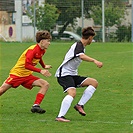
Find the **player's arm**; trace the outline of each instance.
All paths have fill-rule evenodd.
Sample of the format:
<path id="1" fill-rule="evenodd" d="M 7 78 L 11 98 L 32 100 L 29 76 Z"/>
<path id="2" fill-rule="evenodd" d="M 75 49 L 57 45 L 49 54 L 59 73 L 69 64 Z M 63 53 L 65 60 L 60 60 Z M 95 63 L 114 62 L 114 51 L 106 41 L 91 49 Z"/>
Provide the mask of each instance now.
<path id="1" fill-rule="evenodd" d="M 45 69 L 45 65 L 42 59 L 42 57 L 39 62 L 43 69 L 44 67 Z"/>
<path id="2" fill-rule="evenodd" d="M 103 63 L 95 59 L 88 56 L 84 54 L 80 54 L 79 57 L 81 60 L 89 62 L 94 62 L 97 66 L 97 67 L 101 68 L 103 65 Z"/>
<path id="3" fill-rule="evenodd" d="M 44 76 L 48 77 L 52 75 L 51 74 L 48 70 L 43 69 L 45 70 L 41 70 L 40 68 L 36 68 L 33 64 L 32 61 L 34 56 L 34 52 L 32 50 L 28 50 L 26 54 L 25 67 L 26 69 L 36 72 L 40 73 Z M 44 65 L 45 67 L 47 66 L 45 65 Z"/>
<path id="4" fill-rule="evenodd" d="M 32 71 L 40 73 L 41 71 L 41 69 L 40 68 L 36 68 L 33 64 L 32 62 L 34 55 L 33 50 L 28 50 L 25 56 L 26 56 L 25 63 L 25 68 Z"/>
<path id="5" fill-rule="evenodd" d="M 41 64 L 42 68 L 48 69 L 53 67 L 50 65 L 45 65 L 42 59 L 42 57 L 39 62 Z"/>

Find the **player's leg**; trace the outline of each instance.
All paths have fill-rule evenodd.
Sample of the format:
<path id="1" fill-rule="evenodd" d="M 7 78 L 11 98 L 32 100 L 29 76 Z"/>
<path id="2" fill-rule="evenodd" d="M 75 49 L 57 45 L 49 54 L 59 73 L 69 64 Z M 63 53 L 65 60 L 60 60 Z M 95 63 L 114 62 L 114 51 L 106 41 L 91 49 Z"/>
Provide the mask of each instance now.
<path id="1" fill-rule="evenodd" d="M 94 93 L 98 85 L 98 83 L 95 79 L 91 78 L 87 78 L 82 82 L 81 86 L 83 87 L 87 86 L 87 87 L 84 92 L 82 96 L 77 105 L 74 106 L 75 109 L 83 116 L 87 115 L 86 114 L 84 111 L 84 109 L 83 109 L 85 104 L 88 102 Z"/>
<path id="2" fill-rule="evenodd" d="M 39 80 L 35 80 L 32 85 L 35 86 L 41 87 L 39 88 L 41 89 L 37 92 L 42 94 L 45 95 L 49 87 L 49 83 L 45 80 L 41 79 L 37 79 Z"/>
<path id="3" fill-rule="evenodd" d="M 37 96 L 36 94 L 36 99 L 34 103 L 36 105 L 40 105 L 43 99 L 44 98 L 49 87 L 49 83 L 46 81 L 42 79 L 37 79 L 39 80 L 35 80 L 32 85 L 35 86 L 36 86 L 40 87 L 40 91 L 39 89 Z"/>
<path id="4" fill-rule="evenodd" d="M 40 88 L 40 89 L 37 94 L 36 97 L 35 102 L 34 100 L 34 105 L 33 105 L 31 110 L 34 114 L 35 112 L 38 113 L 45 113 L 46 111 L 45 110 L 40 108 L 40 105 L 45 96 L 47 91 L 49 87 L 49 83 L 46 81 L 42 79 L 37 79 L 39 80 L 35 80 L 32 85 L 35 86 L 41 87 Z"/>
<path id="5" fill-rule="evenodd" d="M 1 87 L 0 88 L 0 96 L 6 92 L 10 87 L 11 89 L 11 85 L 7 84 L 8 83 L 3 83 Z"/>
<path id="6" fill-rule="evenodd" d="M 71 121 L 64 118 L 66 117 L 64 117 L 68 111 L 74 98 L 76 94 L 76 88 L 69 88 L 67 91 L 68 94 L 66 95 L 62 101 L 59 113 L 56 119 L 58 121 L 67 122 Z"/>
<path id="7" fill-rule="evenodd" d="M 14 82 L 14 76 L 10 75 L 9 76 L 4 82 L 0 88 L 0 96 L 3 94 L 9 89 L 16 83 L 17 83 L 16 80 Z M 17 87 L 17 86 L 16 85 L 16 87 Z"/>
<path id="8" fill-rule="evenodd" d="M 62 101 L 59 113 L 56 119 L 56 121 L 67 122 L 71 121 L 64 118 L 66 117 L 64 117 L 68 111 L 74 98 L 76 95 L 76 88 L 71 86 L 75 86 L 75 84 L 73 78 L 71 76 L 67 76 L 65 77 L 58 78 L 59 85 L 60 84 L 63 88 L 65 93 L 66 91 L 67 93 L 67 94 Z"/>
<path id="9" fill-rule="evenodd" d="M 98 81 L 96 79 L 92 78 L 87 78 L 82 82 L 81 86 L 83 87 L 91 85 L 94 87 L 95 87 L 95 90 L 98 86 Z"/>

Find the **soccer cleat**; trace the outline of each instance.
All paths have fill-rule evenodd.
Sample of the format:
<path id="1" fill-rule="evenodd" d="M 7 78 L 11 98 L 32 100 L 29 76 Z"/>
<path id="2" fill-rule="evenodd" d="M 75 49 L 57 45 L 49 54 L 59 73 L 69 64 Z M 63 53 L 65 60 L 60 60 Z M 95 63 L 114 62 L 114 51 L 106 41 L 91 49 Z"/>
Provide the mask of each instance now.
<path id="1" fill-rule="evenodd" d="M 64 122 L 69 122 L 71 121 L 67 119 L 63 116 L 59 117 L 56 117 L 55 121 Z"/>
<path id="2" fill-rule="evenodd" d="M 37 105 L 34 105 L 36 106 L 32 106 L 31 111 L 33 113 L 38 113 L 42 114 L 46 112 L 46 111 L 39 107 L 41 106 Z"/>
<path id="3" fill-rule="evenodd" d="M 74 106 L 74 109 L 79 112 L 82 116 L 85 116 L 86 114 L 83 109 L 84 108 L 83 105 L 78 105 L 78 104 Z"/>

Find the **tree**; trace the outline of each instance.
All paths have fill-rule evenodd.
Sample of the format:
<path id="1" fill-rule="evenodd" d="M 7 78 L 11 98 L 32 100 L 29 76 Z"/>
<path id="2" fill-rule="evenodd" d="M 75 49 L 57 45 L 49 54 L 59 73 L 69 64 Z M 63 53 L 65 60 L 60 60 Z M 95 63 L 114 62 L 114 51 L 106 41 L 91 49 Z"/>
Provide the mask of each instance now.
<path id="1" fill-rule="evenodd" d="M 73 28 L 75 26 L 76 20 L 76 19 L 81 17 L 81 1 L 83 0 L 66 0 L 68 1 L 64 0 L 45 0 L 46 3 L 52 4 L 56 5 L 56 6 L 58 9 L 60 13 L 59 17 L 57 21 L 57 23 L 63 25 L 63 26 L 59 32 L 59 35 L 61 35 L 65 29 L 66 29 L 69 24 L 71 24 Z M 84 0 L 84 9 L 85 17 L 88 18 L 90 17 L 89 11 L 90 11 L 92 5 L 98 4 L 102 3 L 98 1 L 100 0 L 96 0 L 96 2 L 93 1 L 95 0 L 88 0 L 90 1 Z"/>
<path id="2" fill-rule="evenodd" d="M 124 4 L 123 6 L 116 5 L 118 4 L 114 5 L 116 4 L 111 2 L 106 2 L 105 5 L 105 13 L 104 11 L 105 15 L 105 26 L 107 27 L 111 26 L 118 25 L 121 23 L 122 19 L 124 19 L 125 15 L 125 8 Z M 102 24 L 102 7 L 98 5 L 99 6 L 93 6 L 91 9 L 91 16 L 93 19 L 95 24 L 103 25 Z"/>
<path id="3" fill-rule="evenodd" d="M 127 26 L 123 25 L 120 25 L 118 26 L 115 34 L 116 35 L 115 39 L 116 38 L 118 42 L 122 42 L 126 41 L 130 42 L 131 40 L 131 24 Z M 124 31 L 124 32 L 123 33 L 123 31 Z"/>
<path id="4" fill-rule="evenodd" d="M 84 0 L 84 12 L 85 18 L 91 18 L 91 14 L 90 14 L 92 9 L 94 9 L 91 7 L 96 6 L 100 6 L 101 8 L 102 4 L 102 0 Z"/>
<path id="5" fill-rule="evenodd" d="M 59 34 L 63 33 L 63 32 L 70 23 L 73 26 L 75 23 L 76 18 L 80 18 L 81 16 L 81 2 L 82 0 L 50 0 L 45 0 L 46 3 L 53 4 L 57 7 L 60 14 L 58 18 L 57 23 L 63 25 L 62 29 L 60 30 Z M 101 24 L 102 22 L 102 0 L 84 0 L 84 14 L 85 18 L 91 18 L 93 14 L 93 18 L 95 21 L 95 23 Z M 108 12 L 106 17 L 112 14 L 114 17 L 116 14 L 118 18 L 114 18 L 113 21 L 116 20 L 120 20 L 120 19 L 123 15 L 124 10 L 116 7 L 120 7 L 122 4 L 121 0 L 106 0 L 106 8 L 108 5 L 108 3 L 112 3 L 112 6 L 114 6 L 114 9 L 110 7 L 110 8 L 114 10 L 117 9 L 117 11 L 121 13 L 115 13 L 117 12 L 115 11 L 110 11 L 112 12 L 110 13 Z M 110 19 L 106 22 L 109 22 L 109 26 L 110 25 Z M 116 4 L 113 4 L 114 3 Z"/>
<path id="6" fill-rule="evenodd" d="M 56 5 L 56 6 L 58 9 L 60 13 L 59 17 L 57 21 L 57 23 L 63 25 L 63 26 L 59 32 L 59 36 L 60 36 L 70 23 L 72 26 L 73 27 L 74 27 L 76 22 L 76 19 L 81 17 L 81 1 L 83 0 L 66 0 L 68 1 L 64 0 L 45 0 L 46 3 L 48 3 Z M 90 5 L 101 3 L 101 2 L 98 1 L 100 0 L 96 0 L 97 3 L 92 2 L 95 0 L 88 0 L 90 1 L 84 0 L 84 9 L 85 17 L 88 18 L 90 17 L 89 12 L 91 6 Z"/>
<path id="7" fill-rule="evenodd" d="M 58 18 L 59 14 L 57 9 L 54 5 L 46 4 L 39 6 L 37 3 L 36 5 L 36 26 L 38 30 L 45 30 L 43 29 L 50 31 L 50 29 L 51 29 L 55 26 L 56 22 L 56 21 Z M 34 11 L 34 7 L 33 5 L 29 8 L 31 9 L 31 13 L 27 13 L 27 14 L 30 18 L 32 21 L 32 25 L 34 22 L 34 14 L 33 16 Z"/>
<path id="8" fill-rule="evenodd" d="M 110 40 L 110 35 L 112 34 L 109 34 L 110 28 L 110 27 L 115 26 L 116 26 L 120 25 L 124 18 L 125 18 L 126 8 L 125 10 L 126 6 L 127 5 L 125 5 L 121 2 L 120 1 L 116 2 L 109 2 L 109 0 L 105 2 L 105 12 L 104 10 L 105 16 L 105 20 L 104 18 L 105 22 L 106 36 L 107 41 L 109 38 Z M 92 6 L 91 11 L 91 18 L 93 18 L 95 25 L 102 25 L 102 7 L 98 5 L 94 6 Z M 99 33 L 99 37 L 101 36 Z M 116 0 L 112 0 L 114 1 Z"/>
<path id="9" fill-rule="evenodd" d="M 60 1 L 61 0 L 45 0 L 46 3 L 57 5 L 55 6 L 58 8 L 58 12 L 60 13 L 59 17 L 57 21 L 57 23 L 63 25 L 63 26 L 59 32 L 59 37 L 70 23 L 73 27 L 74 26 L 76 18 L 79 17 L 81 17 L 81 4 L 80 0 L 66 0 L 68 1 L 64 0 Z"/>

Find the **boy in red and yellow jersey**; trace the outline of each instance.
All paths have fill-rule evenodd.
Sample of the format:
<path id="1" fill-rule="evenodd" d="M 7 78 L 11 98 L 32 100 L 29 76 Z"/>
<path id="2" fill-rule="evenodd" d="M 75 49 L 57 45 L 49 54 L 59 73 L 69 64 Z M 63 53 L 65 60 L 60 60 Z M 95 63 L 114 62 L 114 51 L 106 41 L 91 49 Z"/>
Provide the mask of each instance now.
<path id="1" fill-rule="evenodd" d="M 24 51 L 18 60 L 16 64 L 11 70 L 9 74 L 9 76 L 5 81 L 0 88 L 0 95 L 1 95 L 7 91 L 10 87 L 16 88 L 20 85 L 21 85 L 26 88 L 31 90 L 34 86 L 36 86 L 40 87 L 40 89 L 37 95 L 34 103 L 31 109 L 32 112 L 35 113 L 43 113 L 47 112 L 43 109 L 39 107 L 49 87 L 49 83 L 43 79 L 40 78 L 32 75 L 33 72 L 37 72 L 42 74 L 42 75 L 47 77 L 51 76 L 51 74 L 47 69 L 51 68 L 51 65 L 45 65 L 42 59 L 42 56 L 45 54 L 46 50 L 50 44 L 51 36 L 49 32 L 47 31 L 38 31 L 36 34 L 36 38 L 37 44 L 29 47 L 29 48 Z M 35 67 L 39 62 L 40 64 L 44 69 L 42 69 Z"/>

